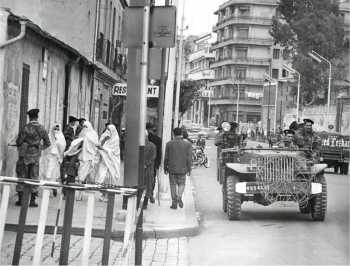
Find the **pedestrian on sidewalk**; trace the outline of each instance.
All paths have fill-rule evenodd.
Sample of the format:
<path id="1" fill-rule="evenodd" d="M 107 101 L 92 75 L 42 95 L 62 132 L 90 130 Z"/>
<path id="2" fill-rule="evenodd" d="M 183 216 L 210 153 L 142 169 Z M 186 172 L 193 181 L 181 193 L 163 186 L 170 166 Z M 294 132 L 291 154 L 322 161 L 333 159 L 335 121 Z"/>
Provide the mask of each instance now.
<path id="1" fill-rule="evenodd" d="M 150 198 L 149 198 L 151 203 L 155 203 L 154 195 L 154 191 L 156 180 L 156 178 L 159 173 L 159 168 L 161 163 L 162 151 L 162 140 L 156 133 L 156 128 L 154 124 L 148 123 L 147 122 L 146 127 L 148 134 L 148 139 L 155 145 L 156 149 L 156 157 L 154 163 L 154 172 L 152 180 L 152 189 L 150 192 Z"/>
<path id="2" fill-rule="evenodd" d="M 49 138 L 52 145 L 44 151 L 43 154 L 41 163 L 42 163 L 41 171 L 41 175 L 44 180 L 55 181 L 59 180 L 60 174 L 60 167 L 63 160 L 63 157 L 66 146 L 66 141 L 63 134 L 61 130 L 61 127 L 57 122 L 52 128 L 49 133 Z M 57 194 L 57 189 L 53 189 L 53 195 L 56 196 Z"/>
<path id="3" fill-rule="evenodd" d="M 61 180 L 62 184 L 74 183 L 76 178 L 79 165 L 79 161 L 77 155 L 66 155 L 68 156 L 64 156 L 63 161 L 61 167 Z M 79 120 L 75 117 L 73 116 L 69 116 L 69 122 L 67 126 L 65 127 L 64 132 L 63 134 L 66 142 L 66 146 L 65 151 L 67 151 L 70 147 L 73 140 L 76 139 L 77 134 L 76 134 L 78 123 Z"/>
<path id="4" fill-rule="evenodd" d="M 146 194 L 145 196 L 143 208 L 147 209 L 149 199 L 153 198 L 154 178 L 154 167 L 157 153 L 155 144 L 149 140 L 148 132 L 146 130 L 145 135 L 145 142 L 144 163 L 144 179 L 146 190 Z"/>
<path id="5" fill-rule="evenodd" d="M 19 157 L 16 166 L 16 170 L 18 178 L 39 179 L 39 163 L 41 155 L 41 151 L 47 148 L 51 145 L 50 140 L 48 134 L 42 125 L 38 121 L 38 117 L 39 109 L 32 109 L 27 112 L 29 119 L 29 123 L 25 125 L 23 129 L 20 130 L 16 143 L 18 150 Z M 29 206 L 33 207 L 37 207 L 38 205 L 35 201 L 38 192 L 36 186 L 31 186 L 31 197 Z M 21 206 L 22 202 L 23 190 L 23 185 L 17 185 L 16 190 L 18 194 L 18 200 L 16 203 L 17 206 Z"/>
<path id="6" fill-rule="evenodd" d="M 76 137 L 79 137 L 79 135 L 83 129 L 84 127 L 83 128 L 84 122 L 87 120 L 84 118 L 80 118 L 78 119 L 79 123 L 77 126 L 75 134 Z"/>
<path id="7" fill-rule="evenodd" d="M 105 132 L 101 135 L 98 148 L 98 151 L 100 155 L 100 160 L 97 166 L 96 182 L 100 184 L 117 185 L 118 181 L 120 178 L 120 149 L 119 136 L 118 132 L 116 128 L 113 124 L 108 124 Z M 107 199 L 102 194 L 99 200 L 104 201 Z"/>
<path id="8" fill-rule="evenodd" d="M 175 128 L 173 131 L 174 135 L 174 139 L 168 142 L 166 145 L 164 160 L 164 170 L 165 174 L 169 174 L 170 190 L 171 190 L 172 204 L 169 208 L 176 209 L 178 204 L 180 208 L 183 208 L 182 194 L 183 194 L 185 187 L 186 178 L 186 174 L 190 176 L 191 172 L 192 164 L 192 147 L 190 143 L 183 140 L 182 132 L 182 128 Z"/>

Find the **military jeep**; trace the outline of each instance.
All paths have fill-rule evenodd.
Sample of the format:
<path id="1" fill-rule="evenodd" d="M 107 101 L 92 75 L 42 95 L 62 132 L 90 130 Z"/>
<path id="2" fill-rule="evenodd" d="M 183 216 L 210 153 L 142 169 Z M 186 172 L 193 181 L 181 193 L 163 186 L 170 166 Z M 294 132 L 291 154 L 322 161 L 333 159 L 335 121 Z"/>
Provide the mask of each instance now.
<path id="1" fill-rule="evenodd" d="M 223 203 L 223 210 L 227 213 L 229 220 L 239 220 L 241 216 L 241 207 L 243 202 L 250 201 L 266 206 L 276 202 L 285 201 L 292 201 L 298 203 L 300 212 L 306 214 L 311 214 L 313 221 L 322 221 L 325 219 L 327 204 L 327 187 L 326 180 L 324 176 L 324 169 L 328 166 L 325 164 L 316 164 L 306 159 L 304 150 L 299 150 L 272 148 L 253 148 L 249 149 L 223 149 L 220 156 L 235 159 L 231 162 L 226 161 L 224 171 L 221 171 L 219 180 L 222 185 Z"/>

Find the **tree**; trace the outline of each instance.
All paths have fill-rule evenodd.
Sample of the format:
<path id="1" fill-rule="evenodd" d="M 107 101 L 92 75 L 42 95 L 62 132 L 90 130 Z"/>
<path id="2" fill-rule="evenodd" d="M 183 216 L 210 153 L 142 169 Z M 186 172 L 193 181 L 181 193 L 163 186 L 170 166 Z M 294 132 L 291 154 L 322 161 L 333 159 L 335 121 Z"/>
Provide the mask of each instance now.
<path id="1" fill-rule="evenodd" d="M 306 104 L 319 103 L 324 103 L 327 98 L 328 70 L 328 65 L 323 63 L 319 64 L 313 62 L 308 53 L 314 50 L 329 60 L 334 64 L 333 77 L 343 79 L 346 71 L 346 63 L 342 58 L 345 51 L 344 38 L 344 31 L 341 17 L 339 11 L 339 7 L 336 1 L 324 0 L 280 0 L 277 10 L 278 16 L 273 18 L 273 22 L 272 29 L 270 33 L 274 37 L 275 43 L 279 43 L 285 50 L 292 60 L 293 67 L 300 72 L 302 77 L 301 84 L 303 97 Z"/>
<path id="2" fill-rule="evenodd" d="M 182 117 L 185 112 L 191 107 L 195 98 L 198 97 L 198 92 L 200 88 L 200 84 L 198 81 L 190 80 L 183 80 L 185 81 L 181 81 L 180 88 L 179 110 L 180 117 Z M 175 106 L 175 89 L 174 91 L 174 105 L 172 106 Z M 175 84 L 175 88 L 176 88 L 176 82 Z"/>

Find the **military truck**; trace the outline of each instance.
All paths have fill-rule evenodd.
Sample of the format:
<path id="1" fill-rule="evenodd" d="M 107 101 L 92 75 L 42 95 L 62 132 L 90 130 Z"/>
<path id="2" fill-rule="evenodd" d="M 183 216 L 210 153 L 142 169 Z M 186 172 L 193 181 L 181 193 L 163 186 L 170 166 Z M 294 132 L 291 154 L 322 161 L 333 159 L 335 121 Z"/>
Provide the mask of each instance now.
<path id="1" fill-rule="evenodd" d="M 234 158 L 229 162 L 225 162 L 225 168 L 221 170 L 219 180 L 222 185 L 223 205 L 223 210 L 227 213 L 229 220 L 239 220 L 241 216 L 242 203 L 246 201 L 251 201 L 265 206 L 282 201 L 292 201 L 298 203 L 300 212 L 304 214 L 311 214 L 313 221 L 322 221 L 325 219 L 327 206 L 327 184 L 324 175 L 324 169 L 328 166 L 325 164 L 316 164 L 311 161 L 306 160 L 305 155 L 306 150 L 298 150 L 271 148 L 246 148 L 242 149 L 222 149 L 221 156 L 225 158 Z"/>
<path id="2" fill-rule="evenodd" d="M 321 138 L 320 157 L 322 162 L 327 164 L 329 168 L 334 168 L 334 172 L 342 174 L 347 175 L 349 170 L 350 154 L 350 136 L 345 136 L 339 133 L 320 132 L 318 134 Z"/>

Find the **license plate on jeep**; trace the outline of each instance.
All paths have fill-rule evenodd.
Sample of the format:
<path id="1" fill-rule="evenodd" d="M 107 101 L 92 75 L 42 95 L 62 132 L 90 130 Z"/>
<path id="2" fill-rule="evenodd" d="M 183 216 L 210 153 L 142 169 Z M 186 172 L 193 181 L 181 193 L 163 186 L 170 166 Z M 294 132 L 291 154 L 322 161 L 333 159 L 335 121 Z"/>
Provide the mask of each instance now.
<path id="1" fill-rule="evenodd" d="M 292 193 L 294 194 L 307 191 L 309 192 L 310 190 L 310 183 L 304 182 L 286 182 L 264 183 L 253 182 L 248 182 L 246 185 L 246 193 L 259 193 L 263 192 L 272 193 L 285 193 L 289 194 Z"/>

